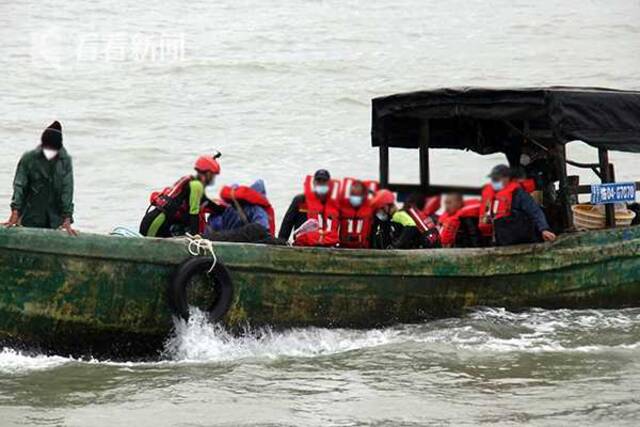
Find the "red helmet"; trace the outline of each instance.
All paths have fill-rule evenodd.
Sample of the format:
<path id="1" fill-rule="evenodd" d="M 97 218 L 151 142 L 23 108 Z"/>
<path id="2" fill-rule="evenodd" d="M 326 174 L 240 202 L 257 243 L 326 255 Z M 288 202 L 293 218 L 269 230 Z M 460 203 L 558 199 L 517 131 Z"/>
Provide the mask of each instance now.
<path id="1" fill-rule="evenodd" d="M 382 189 L 377 191 L 373 197 L 371 201 L 371 207 L 374 209 L 378 209 L 384 206 L 391 205 L 395 203 L 395 198 L 394 194 L 390 191 L 386 189 Z"/>
<path id="2" fill-rule="evenodd" d="M 220 166 L 218 162 L 214 156 L 208 155 L 203 155 L 196 160 L 194 168 L 199 172 L 210 172 L 214 174 L 220 174 Z"/>

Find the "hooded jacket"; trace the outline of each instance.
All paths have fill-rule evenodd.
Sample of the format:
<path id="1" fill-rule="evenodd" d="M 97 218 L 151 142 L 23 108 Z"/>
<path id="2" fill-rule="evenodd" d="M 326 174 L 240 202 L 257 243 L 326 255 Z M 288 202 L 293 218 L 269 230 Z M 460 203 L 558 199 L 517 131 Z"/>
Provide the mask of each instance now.
<path id="1" fill-rule="evenodd" d="M 245 225 L 241 217 L 233 206 L 229 206 L 219 215 L 214 215 L 209 218 L 209 225 L 211 229 L 216 231 L 237 229 Z M 263 207 L 246 203 L 242 203 L 242 209 L 246 216 L 249 223 L 255 223 L 260 225 L 268 231 L 270 229 L 268 212 Z M 249 187 L 266 197 L 266 188 L 263 180 L 259 179 Z"/>

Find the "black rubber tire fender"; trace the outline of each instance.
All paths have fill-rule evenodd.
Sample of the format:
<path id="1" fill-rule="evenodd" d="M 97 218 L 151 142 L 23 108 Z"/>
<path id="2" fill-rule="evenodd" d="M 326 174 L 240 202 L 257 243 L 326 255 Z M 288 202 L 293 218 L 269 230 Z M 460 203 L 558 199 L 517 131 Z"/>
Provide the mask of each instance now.
<path id="1" fill-rule="evenodd" d="M 173 314 L 185 320 L 189 320 L 189 308 L 187 298 L 187 286 L 193 277 L 202 274 L 208 275 L 211 280 L 211 285 L 215 287 L 217 297 L 205 311 L 208 315 L 210 321 L 218 321 L 227 313 L 233 301 L 234 293 L 233 283 L 228 270 L 219 259 L 212 271 L 208 273 L 212 263 L 212 259 L 208 257 L 192 257 L 182 263 L 176 270 L 170 283 L 168 290 L 168 302 Z"/>

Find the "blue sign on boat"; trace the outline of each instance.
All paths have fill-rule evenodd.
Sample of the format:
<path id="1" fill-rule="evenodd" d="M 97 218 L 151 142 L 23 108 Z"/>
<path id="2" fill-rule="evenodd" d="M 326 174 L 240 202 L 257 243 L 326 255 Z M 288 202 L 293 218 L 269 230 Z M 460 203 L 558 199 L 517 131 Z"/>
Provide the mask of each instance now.
<path id="1" fill-rule="evenodd" d="M 608 204 L 630 202 L 635 202 L 636 187 L 634 182 L 629 183 L 618 183 L 596 184 L 591 184 L 591 204 Z"/>

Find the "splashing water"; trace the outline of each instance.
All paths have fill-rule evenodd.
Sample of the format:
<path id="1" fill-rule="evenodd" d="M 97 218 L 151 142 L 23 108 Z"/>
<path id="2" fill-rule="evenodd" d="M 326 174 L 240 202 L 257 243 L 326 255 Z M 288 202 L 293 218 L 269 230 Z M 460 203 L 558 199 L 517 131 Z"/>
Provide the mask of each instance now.
<path id="1" fill-rule="evenodd" d="M 211 325 L 204 314 L 192 307 L 189 322 L 175 319 L 175 335 L 167 341 L 164 354 L 168 359 L 181 361 L 220 362 L 244 359 L 275 359 L 281 357 L 311 357 L 334 354 L 353 350 L 383 345 L 393 342 L 398 335 L 398 331 L 393 329 L 360 331 L 341 329 L 334 330 L 318 328 L 293 329 L 282 332 L 275 332 L 271 328 L 247 329 L 237 336 L 231 334 L 219 325 Z"/>
<path id="2" fill-rule="evenodd" d="M 58 356 L 32 355 L 28 355 L 10 348 L 3 348 L 0 354 L 0 374 L 4 373 L 11 374 L 18 374 L 27 372 L 51 369 L 62 366 L 72 360 L 67 358 Z"/>
<path id="3" fill-rule="evenodd" d="M 353 351 L 380 351 L 402 349 L 438 353 L 462 352 L 479 355 L 510 353 L 598 353 L 634 351 L 640 348 L 640 309 L 618 310 L 534 310 L 514 314 L 503 309 L 484 308 L 473 311 L 467 316 L 412 325 L 401 325 L 380 329 L 365 330 L 310 328 L 300 328 L 277 331 L 270 328 L 247 329 L 240 334 L 232 334 L 221 326 L 210 324 L 204 314 L 193 308 L 189 321 L 175 320 L 175 333 L 167 340 L 161 359 L 156 362 L 115 362 L 95 360 L 85 361 L 57 356 L 30 355 L 5 347 L 0 353 L 0 373 L 12 374 L 33 371 L 54 369 L 71 362 L 82 364 L 107 364 L 119 366 L 141 366 L 174 364 L 243 362 L 267 362 L 282 358 L 311 358 L 335 355 Z"/>
<path id="4" fill-rule="evenodd" d="M 587 424 L 595 414 L 603 419 L 636 420 L 640 407 L 634 393 L 640 381 L 640 309 L 618 310 L 532 310 L 516 314 L 502 309 L 481 308 L 463 317 L 370 330 L 306 328 L 284 330 L 252 329 L 236 336 L 218 325 L 209 324 L 202 312 L 192 311 L 189 322 L 176 321 L 174 334 L 166 343 L 162 358 L 154 362 L 117 362 L 25 354 L 6 348 L 0 352 L 0 412 L 3 401 L 15 406 L 23 406 L 25 395 L 35 407 L 53 398 L 55 405 L 72 408 L 79 404 L 106 413 L 109 423 L 126 424 L 130 418 L 126 410 L 114 418 L 111 412 L 112 403 L 125 406 L 134 401 L 140 418 L 157 419 L 174 426 L 184 421 L 175 410 L 176 406 L 195 402 L 233 425 L 252 425 L 258 422 L 280 426 L 285 419 L 292 425 L 353 425 L 353 419 L 398 424 L 408 417 L 420 426 L 439 419 L 456 425 L 465 423 L 516 424 L 532 414 L 552 421 L 565 420 L 567 413 L 578 423 Z M 37 392 L 37 388 L 57 390 L 55 398 L 45 392 Z M 104 406 L 95 406 L 94 396 L 101 396 Z M 151 399 L 155 403 L 148 411 L 143 409 Z M 63 409 L 63 413 L 74 416 L 73 410 Z"/>

